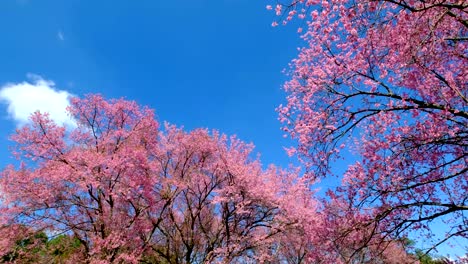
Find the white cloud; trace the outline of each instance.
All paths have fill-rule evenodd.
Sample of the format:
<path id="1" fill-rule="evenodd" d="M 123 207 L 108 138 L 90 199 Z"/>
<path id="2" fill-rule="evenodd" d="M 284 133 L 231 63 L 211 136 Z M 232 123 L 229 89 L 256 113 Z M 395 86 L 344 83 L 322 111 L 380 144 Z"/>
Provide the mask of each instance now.
<path id="1" fill-rule="evenodd" d="M 16 3 L 22 6 L 29 4 L 30 1 L 28 0 L 16 0 Z"/>
<path id="2" fill-rule="evenodd" d="M 61 41 L 64 41 L 65 39 L 65 38 L 63 33 L 60 29 L 57 34 L 57 38 Z"/>
<path id="3" fill-rule="evenodd" d="M 69 117 L 66 111 L 66 108 L 69 104 L 69 100 L 72 94 L 67 91 L 59 90 L 55 87 L 55 83 L 49 80 L 45 80 L 41 77 L 36 75 L 28 75 L 30 81 L 27 81 L 19 83 L 9 83 L 0 87 L 0 101 L 6 103 L 8 115 L 20 126 L 29 122 L 29 116 L 34 112 L 38 110 L 42 112 L 48 112 L 53 120 L 58 124 L 73 127 L 75 124 L 73 120 Z"/>

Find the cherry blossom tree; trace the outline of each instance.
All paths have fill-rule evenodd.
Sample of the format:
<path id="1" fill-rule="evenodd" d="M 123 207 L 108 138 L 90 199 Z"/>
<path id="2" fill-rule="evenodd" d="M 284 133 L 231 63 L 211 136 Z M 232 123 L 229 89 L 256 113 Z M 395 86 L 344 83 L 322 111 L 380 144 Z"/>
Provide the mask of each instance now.
<path id="1" fill-rule="evenodd" d="M 383 263 L 418 263 L 416 257 L 410 254 L 405 240 L 394 240 L 376 235 L 370 236 L 372 230 L 365 224 L 369 219 L 369 215 L 352 210 L 348 210 L 348 205 L 334 200 L 330 201 L 323 201 L 321 206 L 312 209 L 304 207 L 301 211 L 294 210 L 289 213 L 296 216 L 295 228 L 286 230 L 277 238 L 278 242 L 274 256 L 276 260 L 270 263 L 286 263 L 291 264 L 318 263 Z"/>
<path id="2" fill-rule="evenodd" d="M 252 146 L 237 139 L 203 129 L 186 132 L 168 124 L 162 132 L 152 110 L 140 107 L 134 102 L 121 99 L 107 101 L 98 95 L 90 95 L 83 99 L 74 98 L 68 110 L 77 127 L 70 129 L 56 125 L 46 113 L 33 113 L 30 124 L 19 129 L 11 138 L 17 143 L 14 153 L 22 162 L 18 168 L 10 164 L 1 174 L 0 181 L 2 238 L 0 242 L 0 255 L 6 255 L 18 239 L 14 232 L 20 227 L 52 236 L 65 235 L 79 242 L 81 261 L 95 263 L 169 263 L 264 262 L 268 260 L 278 234 L 293 227 L 296 221 L 280 208 L 295 208 L 301 204 L 287 205 L 295 197 L 305 197 L 308 190 L 297 179 L 296 170 L 282 170 L 271 166 L 265 170 L 257 159 L 251 158 Z"/>
<path id="3" fill-rule="evenodd" d="M 423 239 L 432 242 L 427 251 L 456 238 L 466 242 L 468 231 L 467 214 L 468 204 L 468 113 L 467 109 L 468 99 L 468 2 L 461 0 L 299 0 L 289 1 L 285 0 L 267 8 L 275 10 L 280 24 L 286 24 L 293 20 L 298 21 L 306 47 L 300 49 L 298 57 L 291 62 L 290 79 L 285 85 L 288 95 L 286 104 L 278 109 L 285 131 L 298 142 L 297 148 L 291 149 L 290 153 L 296 153 L 306 166 L 309 178 L 319 178 L 331 175 L 334 162 L 348 152 L 354 153 L 358 161 L 351 164 L 343 178 L 343 186 L 336 190 L 330 198 L 336 204 L 348 204 L 346 212 L 365 216 L 355 227 L 369 229 L 368 239 L 378 237 L 385 240 L 396 240 L 415 232 Z M 431 229 L 433 222 L 445 227 L 441 236 L 434 235 Z"/>

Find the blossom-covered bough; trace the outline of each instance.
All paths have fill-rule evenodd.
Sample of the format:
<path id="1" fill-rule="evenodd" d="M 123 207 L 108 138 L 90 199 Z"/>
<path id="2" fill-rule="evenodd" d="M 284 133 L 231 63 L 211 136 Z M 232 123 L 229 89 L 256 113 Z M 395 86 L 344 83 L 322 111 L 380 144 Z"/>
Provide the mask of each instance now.
<path id="1" fill-rule="evenodd" d="M 331 174 L 330 168 L 346 147 L 359 155 L 358 161 L 350 165 L 343 178 L 343 185 L 329 195 L 331 207 L 340 206 L 352 213 L 359 214 L 364 218 L 353 224 L 350 228 L 371 230 L 363 244 L 369 243 L 375 238 L 395 240 L 411 234 L 419 234 L 423 240 L 431 241 L 428 251 L 455 238 L 467 242 L 468 230 L 468 165 L 468 2 L 461 0 L 285 0 L 266 7 L 275 10 L 282 25 L 297 18 L 305 29 L 299 29 L 306 44 L 291 64 L 290 79 L 285 85 L 288 103 L 278 109 L 286 132 L 299 143 L 294 150 L 306 166 L 310 177 L 325 177 Z M 444 228 L 435 236 L 431 229 L 436 222 Z"/>

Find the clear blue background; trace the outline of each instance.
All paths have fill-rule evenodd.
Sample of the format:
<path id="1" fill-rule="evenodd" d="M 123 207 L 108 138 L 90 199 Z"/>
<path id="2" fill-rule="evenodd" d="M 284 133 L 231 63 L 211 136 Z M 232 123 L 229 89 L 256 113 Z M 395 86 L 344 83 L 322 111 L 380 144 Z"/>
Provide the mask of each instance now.
<path id="1" fill-rule="evenodd" d="M 107 99 L 124 97 L 155 109 L 160 120 L 184 126 L 188 130 L 199 127 L 217 129 L 226 134 L 235 134 L 244 141 L 254 142 L 264 164 L 273 163 L 284 166 L 290 162 L 283 149 L 288 143 L 283 137 L 275 108 L 284 101 L 285 95 L 281 88 L 286 77 L 282 72 L 297 53 L 297 48 L 301 43 L 294 27 L 271 28 L 275 15 L 264 8 L 270 1 L 234 0 L 182 0 L 160 1 L 150 0 L 126 1 L 112 0 L 103 1 L 1 0 L 0 5 L 0 83 L 25 81 L 27 73 L 33 73 L 55 82 L 57 87 L 79 96 L 89 93 L 102 93 Z M 7 150 L 7 137 L 14 131 L 14 123 L 7 119 L 4 104 L 0 110 L 0 154 L 4 157 L 9 156 Z M 63 34 L 63 41 L 57 36 Z M 3 157 L 1 166 L 6 163 Z"/>

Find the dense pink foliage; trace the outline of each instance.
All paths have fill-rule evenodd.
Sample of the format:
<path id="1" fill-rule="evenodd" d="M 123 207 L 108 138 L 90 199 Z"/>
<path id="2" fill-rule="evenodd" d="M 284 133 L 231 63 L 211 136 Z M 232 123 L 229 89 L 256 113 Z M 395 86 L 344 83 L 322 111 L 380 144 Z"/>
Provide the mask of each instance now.
<path id="1" fill-rule="evenodd" d="M 15 226 L 21 226 L 53 234 L 65 233 L 79 239 L 85 250 L 83 262 L 102 263 L 133 263 L 143 260 L 154 263 L 262 262 L 269 260 L 277 234 L 293 228 L 298 221 L 291 212 L 300 212 L 314 207 L 309 190 L 298 180 L 296 171 L 281 170 L 272 166 L 264 171 L 259 161 L 251 157 L 252 145 L 246 144 L 233 137 L 229 138 L 216 132 L 198 129 L 188 133 L 169 124 L 161 131 L 152 111 L 125 100 L 106 101 L 100 96 L 92 95 L 82 99 L 74 98 L 68 110 L 78 126 L 70 131 L 55 124 L 46 114 L 36 113 L 31 116 L 31 124 L 19 129 L 12 139 L 18 143 L 16 154 L 23 162 L 19 169 L 11 165 L 1 173 L 0 184 L 2 199 L 2 237 L 0 241 L 0 256 L 6 252 L 17 238 Z"/>
<path id="2" fill-rule="evenodd" d="M 285 125 L 284 129 L 300 144 L 293 150 L 307 166 L 310 178 L 330 175 L 333 162 L 346 148 L 359 155 L 359 161 L 350 166 L 343 178 L 343 186 L 331 195 L 328 204 L 347 204 L 346 211 L 366 216 L 357 224 L 372 231 L 368 236 L 395 239 L 414 231 L 430 236 L 433 219 L 444 222 L 446 232 L 432 241 L 433 247 L 457 237 L 466 241 L 468 230 L 467 216 L 468 204 L 468 153 L 468 23 L 467 2 L 462 0 L 380 0 L 376 1 L 362 0 L 296 0 L 266 7 L 275 10 L 283 25 L 296 18 L 306 27 L 299 30 L 307 46 L 301 49 L 298 56 L 291 64 L 291 80 L 284 85 L 288 95 L 286 105 L 279 107 L 280 119 Z"/>

